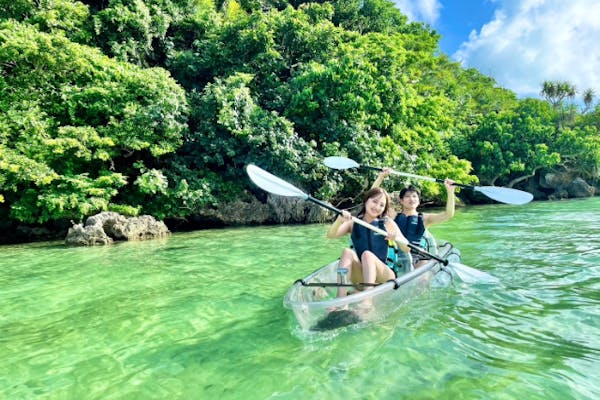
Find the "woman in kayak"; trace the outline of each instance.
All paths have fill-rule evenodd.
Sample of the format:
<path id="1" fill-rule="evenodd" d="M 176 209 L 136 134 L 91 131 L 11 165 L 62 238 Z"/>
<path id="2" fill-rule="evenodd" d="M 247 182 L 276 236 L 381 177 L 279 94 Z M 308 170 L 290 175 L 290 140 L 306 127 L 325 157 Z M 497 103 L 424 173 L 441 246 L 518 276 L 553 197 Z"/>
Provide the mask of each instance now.
<path id="1" fill-rule="evenodd" d="M 455 190 L 454 181 L 450 179 L 445 179 L 444 183 L 447 193 L 447 199 L 445 211 L 438 213 L 422 213 L 417 210 L 420 204 L 420 193 L 418 189 L 412 186 L 402 189 L 400 193 L 400 200 L 401 212 L 397 213 L 392 207 L 388 213 L 400 229 L 403 235 L 407 238 L 410 243 L 423 248 L 423 242 L 425 231 L 429 226 L 447 221 L 453 217 L 455 212 Z M 414 266 L 419 267 L 427 263 L 428 257 L 421 254 L 411 251 Z M 376 188 L 380 186 L 384 178 L 390 175 L 392 169 L 384 168 L 374 183 L 372 188 Z"/>
<path id="2" fill-rule="evenodd" d="M 331 239 L 342 237 L 347 234 L 351 234 L 352 242 L 354 249 L 345 248 L 339 262 L 340 270 L 346 273 L 348 282 L 361 283 L 381 283 L 395 278 L 395 272 L 387 263 L 388 259 L 389 241 L 397 242 L 403 252 L 408 252 L 407 241 L 394 221 L 388 217 L 390 199 L 388 194 L 383 188 L 371 188 L 365 195 L 361 209 L 357 216 L 365 222 L 388 232 L 387 238 L 353 221 L 351 214 L 347 211 L 342 211 L 342 215 L 337 217 L 327 232 L 327 237 Z M 344 296 L 348 293 L 345 287 L 340 287 L 338 291 L 338 297 Z"/>

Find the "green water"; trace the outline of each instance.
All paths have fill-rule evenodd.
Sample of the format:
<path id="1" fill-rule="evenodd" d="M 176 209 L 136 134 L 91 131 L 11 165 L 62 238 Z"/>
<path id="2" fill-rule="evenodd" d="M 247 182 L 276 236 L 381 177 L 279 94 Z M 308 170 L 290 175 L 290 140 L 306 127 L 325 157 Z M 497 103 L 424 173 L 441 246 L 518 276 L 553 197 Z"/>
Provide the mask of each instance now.
<path id="1" fill-rule="evenodd" d="M 0 247 L 0 399 L 509 399 L 599 399 L 600 382 L 600 198 L 570 201 L 534 203 L 519 207 L 500 205 L 460 209 L 453 220 L 432 230 L 437 237 L 450 240 L 462 251 L 463 263 L 495 275 L 502 281 L 497 285 L 457 285 L 428 292 L 382 322 L 313 337 L 299 332 L 281 302 L 291 283 L 338 256 L 346 241 L 325 241 L 326 226 L 263 227 L 202 231 L 174 235 L 166 240 L 90 248 L 67 248 L 57 242 Z"/>

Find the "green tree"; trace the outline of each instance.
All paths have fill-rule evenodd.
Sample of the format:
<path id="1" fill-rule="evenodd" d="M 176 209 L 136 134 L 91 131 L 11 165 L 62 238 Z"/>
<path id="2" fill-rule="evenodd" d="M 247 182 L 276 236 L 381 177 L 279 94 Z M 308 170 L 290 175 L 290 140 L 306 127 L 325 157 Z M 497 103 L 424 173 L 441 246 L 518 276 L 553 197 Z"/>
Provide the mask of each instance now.
<path id="1" fill-rule="evenodd" d="M 561 106 L 555 109 L 547 102 L 517 100 L 515 94 L 474 69 L 464 69 L 438 50 L 439 35 L 424 24 L 412 23 L 387 0 L 282 1 L 278 0 L 115 0 L 84 2 L 61 0 L 33 2 L 17 0 L 0 10 L 21 24 L 6 21 L 0 33 L 0 104 L 6 112 L 0 116 L 1 213 L 25 221 L 44 221 L 56 218 L 78 218 L 88 212 L 107 208 L 165 216 L 187 216 L 254 191 L 242 168 L 250 161 L 280 174 L 313 194 L 336 202 L 354 196 L 369 185 L 370 174 L 331 172 L 321 165 L 322 156 L 345 154 L 362 163 L 393 166 L 404 171 L 465 181 L 519 185 L 537 170 L 555 166 L 561 153 L 563 163 L 583 161 L 590 172 L 596 156 L 584 159 L 584 152 L 594 155 L 593 139 L 587 148 L 575 135 L 590 139 L 599 125 L 597 107 L 580 116 L 562 100 L 569 98 L 569 85 L 548 84 L 548 100 Z M 443 187 L 434 183 L 412 182 L 421 185 L 427 200 L 442 201 Z M 408 183 L 398 179 L 389 181 L 392 191 Z M 134 66 L 162 66 L 166 69 L 142 69 Z M 93 46 L 114 59 L 105 58 Z"/>
<path id="2" fill-rule="evenodd" d="M 399 11 L 392 2 L 385 0 L 336 0 L 332 2 L 335 12 L 332 20 L 334 24 L 348 30 L 356 31 L 361 34 L 365 34 L 371 32 L 377 32 L 387 34 L 397 33 L 403 31 L 407 26 L 408 18 Z"/>
<path id="3" fill-rule="evenodd" d="M 555 135 L 555 129 L 552 125 L 554 113 L 547 103 L 533 99 L 526 99 L 521 101 L 514 111 L 487 114 L 476 128 L 464 135 L 453 137 L 453 149 L 456 154 L 471 161 L 476 174 L 484 184 L 498 184 L 511 187 L 534 176 L 539 169 L 552 167 L 560 161 L 560 155 L 550 145 Z"/>
<path id="4" fill-rule="evenodd" d="M 69 42 L 62 34 L 41 33 L 32 25 L 8 21 L 0 24 L 0 108 L 6 111 L 0 115 L 0 167 L 4 200 L 1 211 L 4 217 L 30 223 L 64 219 L 79 219 L 91 213 L 107 209 L 129 193 L 140 192 L 140 186 L 132 185 L 140 171 L 134 164 L 139 160 L 145 160 L 149 163 L 158 163 L 163 155 L 174 152 L 179 146 L 185 128 L 187 106 L 183 90 L 161 69 L 144 70 L 109 59 L 94 49 Z"/>
<path id="5" fill-rule="evenodd" d="M 576 111 L 574 105 L 564 103 L 564 99 L 573 99 L 576 94 L 576 87 L 567 81 L 544 81 L 542 85 L 541 95 L 547 100 L 558 113 L 557 128 L 560 129 L 566 125 L 572 124 L 575 118 Z"/>
<path id="6" fill-rule="evenodd" d="M 468 174 L 469 164 L 450 156 L 447 131 L 452 125 L 447 111 L 455 106 L 439 92 L 433 93 L 423 85 L 416 85 L 410 82 L 423 78 L 427 66 L 435 63 L 436 35 L 424 29 L 404 27 L 394 34 L 349 32 L 332 24 L 333 12 L 331 4 L 301 4 L 298 9 L 287 8 L 279 12 L 239 14 L 233 19 L 200 18 L 202 34 L 191 41 L 192 50 L 174 50 L 172 59 L 173 73 L 188 89 L 202 91 L 216 81 L 232 90 L 228 78 L 240 73 L 249 73 L 252 77 L 245 85 L 248 94 L 243 98 L 251 98 L 254 105 L 265 112 L 271 112 L 291 127 L 296 135 L 317 152 L 326 155 L 343 152 L 362 161 L 387 159 L 404 168 L 423 170 L 441 164 L 439 160 L 451 160 L 453 174 Z M 217 108 L 192 99 L 193 117 L 190 124 L 195 140 L 207 134 L 206 146 L 214 141 L 221 143 L 215 123 Z M 202 165 L 211 171 L 220 171 L 230 158 L 202 156 L 186 145 L 179 154 L 189 162 L 202 157 Z M 243 142 L 227 139 L 227 154 L 244 154 L 250 151 Z M 364 182 L 356 180 L 346 184 L 337 196 L 346 197 L 363 189 Z M 305 183 L 322 194 L 334 192 L 336 185 L 323 184 L 322 180 Z M 305 160 L 304 164 L 292 164 L 294 176 L 309 176 L 312 163 Z M 220 173 L 221 181 L 213 193 L 224 193 L 224 187 L 237 188 L 238 178 L 232 184 L 228 176 Z M 402 21 L 401 14 L 394 14 Z"/>
<path id="7" fill-rule="evenodd" d="M 598 182 L 599 177 L 600 157 L 600 137 L 598 129 L 594 126 L 587 126 L 562 129 L 554 145 L 556 149 L 561 155 L 561 161 L 560 166 L 575 175 L 594 182 Z"/>
<path id="8" fill-rule="evenodd" d="M 582 114 L 584 114 L 588 112 L 591 108 L 595 97 L 595 93 L 593 89 L 589 88 L 591 89 L 587 89 L 583 92 L 582 99 L 584 103 L 584 109 L 582 110 Z"/>
<path id="9" fill-rule="evenodd" d="M 252 76 L 247 74 L 235 74 L 223 80 L 217 79 L 214 83 L 207 85 L 203 92 L 192 95 L 190 104 L 193 110 L 190 118 L 191 132 L 186 144 L 182 150 L 180 162 L 188 168 L 199 171 L 194 180 L 201 181 L 208 178 L 211 183 L 210 190 L 214 197 L 220 201 L 232 200 L 243 190 L 248 181 L 243 167 L 251 162 L 290 178 L 311 191 L 310 183 L 314 179 L 319 161 L 312 145 L 297 136 L 290 122 L 274 113 L 264 110 L 255 101 L 249 87 Z"/>
<path id="10" fill-rule="evenodd" d="M 556 109 L 560 108 L 563 104 L 564 100 L 568 98 L 571 99 L 576 95 L 576 90 L 575 86 L 565 81 L 561 82 L 557 81 L 544 81 L 542 85 L 541 95 Z"/>

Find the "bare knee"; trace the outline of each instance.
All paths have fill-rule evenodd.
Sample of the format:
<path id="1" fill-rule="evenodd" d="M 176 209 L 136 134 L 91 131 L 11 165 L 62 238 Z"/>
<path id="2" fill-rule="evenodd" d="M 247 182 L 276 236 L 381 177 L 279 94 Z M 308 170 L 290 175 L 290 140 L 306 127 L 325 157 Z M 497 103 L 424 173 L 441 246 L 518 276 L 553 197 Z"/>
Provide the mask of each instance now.
<path id="1" fill-rule="evenodd" d="M 344 248 L 341 258 L 343 258 L 352 259 L 355 253 L 354 250 L 353 250 L 349 248 Z"/>
<path id="2" fill-rule="evenodd" d="M 341 257 L 340 258 L 340 265 L 342 266 L 349 267 L 355 260 L 358 261 L 357 258 L 356 254 L 353 250 L 349 248 L 345 248 L 342 253 Z"/>
<path id="3" fill-rule="evenodd" d="M 375 259 L 378 259 L 376 255 L 370 251 L 364 251 L 362 255 L 361 256 L 361 262 L 364 266 L 365 264 L 369 265 L 373 263 Z"/>

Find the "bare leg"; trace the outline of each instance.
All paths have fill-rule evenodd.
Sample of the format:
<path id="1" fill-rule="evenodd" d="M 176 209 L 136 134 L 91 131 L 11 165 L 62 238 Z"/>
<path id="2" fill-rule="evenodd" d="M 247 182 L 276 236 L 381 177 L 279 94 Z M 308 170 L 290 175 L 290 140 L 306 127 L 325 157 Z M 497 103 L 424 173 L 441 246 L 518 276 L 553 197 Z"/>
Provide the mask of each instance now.
<path id="1" fill-rule="evenodd" d="M 395 278 L 394 272 L 370 251 L 365 251 L 362 255 L 361 260 L 364 282 L 367 283 L 384 282 L 391 279 Z M 367 287 L 368 290 L 371 287 Z"/>
<path id="2" fill-rule="evenodd" d="M 370 251 L 366 251 L 361 255 L 361 260 L 364 282 L 367 283 L 383 282 L 395 278 L 393 271 Z M 362 304 L 363 311 L 368 313 L 372 307 L 372 299 L 367 297 Z M 367 290 L 371 289 L 374 287 L 368 286 L 364 289 Z"/>
<path id="3" fill-rule="evenodd" d="M 352 281 L 352 275 L 353 265 L 358 264 L 358 258 L 356 254 L 353 250 L 349 248 L 345 248 L 341 256 L 339 263 L 339 268 L 343 268 L 347 269 L 346 282 L 349 283 Z M 343 297 L 347 295 L 347 287 L 338 287 L 337 297 Z M 338 278 L 338 283 L 342 283 L 339 276 Z"/>

